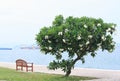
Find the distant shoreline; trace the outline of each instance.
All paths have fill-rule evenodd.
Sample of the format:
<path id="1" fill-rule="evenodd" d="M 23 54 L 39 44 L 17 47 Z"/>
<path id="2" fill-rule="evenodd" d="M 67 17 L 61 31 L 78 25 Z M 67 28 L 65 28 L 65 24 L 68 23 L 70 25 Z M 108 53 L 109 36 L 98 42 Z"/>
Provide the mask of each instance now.
<path id="1" fill-rule="evenodd" d="M 0 48 L 0 50 L 12 50 L 12 48 Z"/>

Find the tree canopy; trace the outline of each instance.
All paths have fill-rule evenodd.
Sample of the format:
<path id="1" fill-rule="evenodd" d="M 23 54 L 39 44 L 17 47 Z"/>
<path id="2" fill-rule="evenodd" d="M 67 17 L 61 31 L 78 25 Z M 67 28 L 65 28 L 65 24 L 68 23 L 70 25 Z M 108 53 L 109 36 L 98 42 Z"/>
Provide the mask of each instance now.
<path id="1" fill-rule="evenodd" d="M 106 23 L 100 18 L 98 19 L 90 17 L 76 17 L 70 16 L 66 18 L 65 18 L 61 15 L 57 15 L 51 26 L 47 27 L 43 27 L 37 35 L 36 38 L 37 44 L 40 45 L 40 50 L 44 52 L 46 54 L 50 54 L 55 56 L 56 60 L 52 60 L 54 61 L 49 63 L 49 68 L 54 70 L 60 68 L 65 72 L 66 72 L 66 76 L 69 76 L 71 72 L 71 69 L 74 68 L 75 63 L 80 60 L 81 60 L 83 64 L 85 61 L 84 56 L 90 54 L 93 58 L 97 54 L 96 51 L 100 49 L 102 49 L 102 51 L 106 50 L 110 52 L 114 51 L 115 43 L 113 40 L 112 35 L 114 33 L 116 24 L 112 23 Z M 68 58 L 66 59 L 63 58 L 63 53 L 66 52 L 68 53 Z"/>

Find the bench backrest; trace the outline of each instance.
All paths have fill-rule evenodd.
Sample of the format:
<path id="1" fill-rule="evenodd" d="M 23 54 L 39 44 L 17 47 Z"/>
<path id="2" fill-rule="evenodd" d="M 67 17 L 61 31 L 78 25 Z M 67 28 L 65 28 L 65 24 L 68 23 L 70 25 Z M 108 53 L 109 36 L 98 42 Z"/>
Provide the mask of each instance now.
<path id="1" fill-rule="evenodd" d="M 18 66 L 22 66 L 26 67 L 27 66 L 27 62 L 21 59 L 17 59 L 19 60 L 16 60 L 16 65 Z"/>

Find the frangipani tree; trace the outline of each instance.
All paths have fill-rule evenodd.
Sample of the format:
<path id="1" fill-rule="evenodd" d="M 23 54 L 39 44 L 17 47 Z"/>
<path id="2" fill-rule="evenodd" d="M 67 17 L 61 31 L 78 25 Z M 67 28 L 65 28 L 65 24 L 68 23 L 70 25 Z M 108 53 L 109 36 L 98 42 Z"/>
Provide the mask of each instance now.
<path id="1" fill-rule="evenodd" d="M 112 23 L 105 23 L 102 19 L 98 19 L 86 17 L 80 17 L 82 18 L 74 17 L 70 16 L 65 19 L 64 19 L 62 15 L 58 15 L 60 16 L 56 16 L 55 20 L 53 22 L 52 26 L 47 27 L 43 27 L 37 35 L 36 38 L 38 45 L 40 45 L 40 50 L 42 51 L 46 54 L 50 54 L 55 56 L 56 60 L 53 60 L 53 62 L 50 62 L 49 67 L 49 68 L 54 70 L 60 68 L 65 72 L 66 72 L 66 75 L 64 76 L 69 76 L 71 72 L 71 69 L 73 69 L 76 62 L 80 60 L 81 60 L 83 64 L 85 62 L 84 57 L 85 56 L 89 54 L 93 57 L 98 53 L 95 52 L 99 49 L 106 50 L 110 52 L 112 52 L 114 49 L 115 43 L 113 40 L 112 35 L 115 30 L 115 27 L 116 25 Z M 68 58 L 66 59 L 62 57 L 62 56 L 64 52 L 67 52 L 68 54 Z"/>

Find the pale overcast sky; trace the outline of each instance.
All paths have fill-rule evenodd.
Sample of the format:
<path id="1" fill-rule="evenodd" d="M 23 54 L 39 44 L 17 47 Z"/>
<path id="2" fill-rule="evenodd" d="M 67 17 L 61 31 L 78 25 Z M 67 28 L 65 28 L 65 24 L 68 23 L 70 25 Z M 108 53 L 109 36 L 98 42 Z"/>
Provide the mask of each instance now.
<path id="1" fill-rule="evenodd" d="M 44 26 L 48 26 L 51 25 L 52 21 L 54 20 L 55 16 L 61 14 L 65 17 L 71 16 L 80 17 L 85 16 L 97 18 L 101 18 L 106 22 L 112 22 L 117 24 L 117 31 L 115 34 L 114 39 L 116 42 L 120 42 L 120 4 L 120 0 L 0 0 L 0 45 L 3 44 L 31 44 L 35 43 L 35 34 L 37 34 L 40 28 Z"/>

